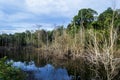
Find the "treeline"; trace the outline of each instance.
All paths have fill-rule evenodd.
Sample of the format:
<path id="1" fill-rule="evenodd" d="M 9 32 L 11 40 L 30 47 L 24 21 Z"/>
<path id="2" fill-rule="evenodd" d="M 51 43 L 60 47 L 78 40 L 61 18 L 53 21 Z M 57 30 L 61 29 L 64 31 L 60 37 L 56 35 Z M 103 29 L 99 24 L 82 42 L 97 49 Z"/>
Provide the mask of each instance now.
<path id="1" fill-rule="evenodd" d="M 109 32 L 110 26 L 114 26 L 118 31 L 120 34 L 120 11 L 119 9 L 115 10 L 114 10 L 110 8 L 109 8 L 99 15 L 98 14 L 97 12 L 89 8 L 87 9 L 83 9 L 79 10 L 78 14 L 75 16 L 73 18 L 72 22 L 68 25 L 66 29 L 63 28 L 63 26 L 59 26 L 58 29 L 56 29 L 51 31 L 39 30 L 34 31 L 36 32 L 27 31 L 22 33 L 8 34 L 1 34 L 0 37 L 0 46 L 10 46 L 8 47 L 16 46 L 14 47 L 21 46 L 25 46 L 29 45 L 29 46 L 31 45 L 37 47 L 41 47 L 44 43 L 44 45 L 48 45 L 48 43 L 52 43 L 50 42 L 54 41 L 56 33 L 60 34 L 58 36 L 62 35 L 63 30 L 66 30 L 68 34 L 74 35 L 74 33 L 76 33 L 81 29 L 79 28 L 89 29 L 93 28 L 95 30 L 104 32 L 105 30 L 106 34 L 108 30 Z"/>
<path id="2" fill-rule="evenodd" d="M 47 35 L 50 43 L 51 39 L 51 36 L 52 32 L 48 31 L 48 32 L 44 30 L 38 30 L 34 32 L 27 31 L 22 33 L 8 34 L 1 34 L 0 37 L 0 46 L 14 47 L 18 47 L 31 46 L 40 47 L 43 45 L 41 44 L 46 44 L 47 39 Z"/>

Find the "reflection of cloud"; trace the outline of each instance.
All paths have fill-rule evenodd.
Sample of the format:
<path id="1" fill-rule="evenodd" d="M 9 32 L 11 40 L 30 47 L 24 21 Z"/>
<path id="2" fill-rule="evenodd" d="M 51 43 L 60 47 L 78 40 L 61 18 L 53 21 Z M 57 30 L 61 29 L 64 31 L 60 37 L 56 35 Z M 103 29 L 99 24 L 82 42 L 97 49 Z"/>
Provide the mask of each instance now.
<path id="1" fill-rule="evenodd" d="M 34 62 L 31 61 L 31 63 L 30 61 L 28 65 L 26 65 L 26 63 L 19 62 L 15 62 L 11 61 L 13 62 L 13 66 L 21 69 L 27 72 L 32 72 L 32 73 L 34 76 L 35 80 L 71 80 L 71 78 L 69 77 L 66 69 L 59 68 L 57 69 L 52 66 L 53 65 L 47 64 L 46 66 L 42 67 L 36 67 L 34 63 Z"/>

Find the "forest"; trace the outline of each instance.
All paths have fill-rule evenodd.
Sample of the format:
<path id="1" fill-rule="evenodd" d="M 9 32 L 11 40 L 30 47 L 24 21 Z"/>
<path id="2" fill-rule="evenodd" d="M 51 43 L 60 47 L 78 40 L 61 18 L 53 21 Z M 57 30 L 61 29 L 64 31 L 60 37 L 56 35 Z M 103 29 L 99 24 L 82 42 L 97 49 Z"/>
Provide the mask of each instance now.
<path id="1" fill-rule="evenodd" d="M 4 33 L 0 34 L 0 80 L 21 80 L 26 76 L 22 75 L 24 77 L 19 76 L 20 73 L 23 73 L 18 69 L 13 69 L 10 65 L 12 64 L 9 64 L 5 63 L 6 58 L 7 56 L 7 60 L 24 61 L 35 61 L 36 66 L 42 66 L 48 64 L 48 63 L 54 65 L 56 68 L 59 67 L 67 68 L 69 75 L 73 75 L 75 76 L 74 80 L 79 80 L 77 79 L 80 75 L 81 79 L 82 80 L 120 80 L 120 9 L 115 10 L 111 8 L 106 9 L 106 10 L 99 14 L 94 10 L 90 8 L 83 8 L 78 11 L 77 15 L 74 16 L 72 20 L 65 29 L 64 25 L 55 26 L 56 28 L 55 29 L 51 31 L 47 31 L 42 29 L 39 29 L 40 25 L 37 25 L 38 29 L 39 30 L 33 31 L 26 30 L 25 32 L 19 33 L 10 34 Z M 15 75 L 19 77 L 18 79 L 11 79 L 7 78 L 5 79 L 4 76 L 8 74 L 2 74 L 6 71 L 3 67 L 9 67 L 8 70 L 12 70 L 15 74 Z M 14 75 L 11 71 L 10 72 L 9 74 Z"/>

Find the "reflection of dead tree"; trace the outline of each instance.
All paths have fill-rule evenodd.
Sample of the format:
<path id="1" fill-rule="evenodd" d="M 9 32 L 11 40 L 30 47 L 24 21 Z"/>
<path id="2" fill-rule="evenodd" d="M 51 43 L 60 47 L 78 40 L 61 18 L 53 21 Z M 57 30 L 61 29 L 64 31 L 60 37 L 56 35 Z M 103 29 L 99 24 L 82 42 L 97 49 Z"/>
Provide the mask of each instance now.
<path id="1" fill-rule="evenodd" d="M 38 35 L 37 33 L 38 41 L 38 51 L 37 49 L 38 53 L 37 52 L 38 55 L 38 62 L 39 64 L 40 56 L 39 50 L 40 46 L 40 32 L 39 32 L 41 27 L 43 26 L 41 25 L 36 25 L 36 26 L 38 29 Z"/>

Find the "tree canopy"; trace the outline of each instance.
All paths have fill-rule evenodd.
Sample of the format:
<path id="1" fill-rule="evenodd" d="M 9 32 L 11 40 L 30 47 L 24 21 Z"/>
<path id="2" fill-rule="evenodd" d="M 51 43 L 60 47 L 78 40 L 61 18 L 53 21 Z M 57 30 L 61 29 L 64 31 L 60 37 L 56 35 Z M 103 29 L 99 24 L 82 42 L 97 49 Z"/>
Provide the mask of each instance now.
<path id="1" fill-rule="evenodd" d="M 73 24 L 75 21 L 75 25 L 81 26 L 79 25 L 83 24 L 84 27 L 87 28 L 88 28 L 91 23 L 95 20 L 95 15 L 99 14 L 94 10 L 89 8 L 87 9 L 83 9 L 79 10 L 78 14 L 77 15 L 73 17 Z"/>

